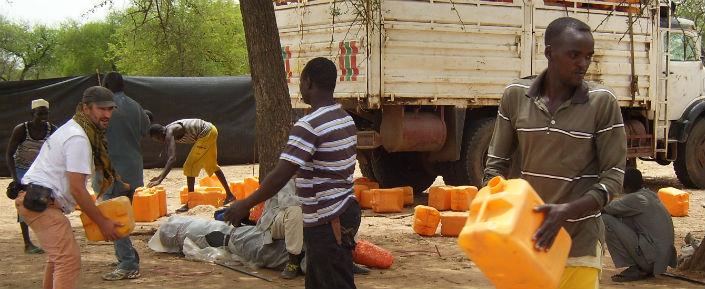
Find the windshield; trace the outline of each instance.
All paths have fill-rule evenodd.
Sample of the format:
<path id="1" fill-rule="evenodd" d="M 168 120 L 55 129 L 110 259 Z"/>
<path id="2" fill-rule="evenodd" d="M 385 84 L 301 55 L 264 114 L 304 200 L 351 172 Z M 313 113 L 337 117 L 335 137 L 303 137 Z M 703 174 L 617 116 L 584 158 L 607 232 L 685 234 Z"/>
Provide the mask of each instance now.
<path id="1" fill-rule="evenodd" d="M 699 61 L 698 51 L 697 49 L 696 40 L 694 37 L 678 32 L 671 32 L 669 38 L 670 40 L 666 42 L 669 46 L 670 60 L 673 61 Z"/>

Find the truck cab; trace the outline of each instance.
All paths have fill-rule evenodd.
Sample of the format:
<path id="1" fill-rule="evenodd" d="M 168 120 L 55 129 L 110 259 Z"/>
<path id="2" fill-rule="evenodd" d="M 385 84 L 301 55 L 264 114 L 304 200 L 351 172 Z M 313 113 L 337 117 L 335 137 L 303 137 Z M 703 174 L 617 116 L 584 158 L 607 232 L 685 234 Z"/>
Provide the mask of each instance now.
<path id="1" fill-rule="evenodd" d="M 705 109 L 705 60 L 702 55 L 701 38 L 697 33 L 694 22 L 687 19 L 670 17 L 671 21 L 666 21 L 667 17 L 661 17 L 660 34 L 663 40 L 662 53 L 662 75 L 666 76 L 661 91 L 661 97 L 665 104 L 661 109 L 665 113 L 668 120 L 668 131 L 657 131 L 657 139 L 666 133 L 669 145 L 665 146 L 666 152 L 657 154 L 657 161 L 663 165 L 673 161 L 674 169 L 681 183 L 689 187 L 701 188 L 705 187 L 705 156 L 705 148 L 703 144 L 705 140 L 705 124 L 703 120 Z"/>

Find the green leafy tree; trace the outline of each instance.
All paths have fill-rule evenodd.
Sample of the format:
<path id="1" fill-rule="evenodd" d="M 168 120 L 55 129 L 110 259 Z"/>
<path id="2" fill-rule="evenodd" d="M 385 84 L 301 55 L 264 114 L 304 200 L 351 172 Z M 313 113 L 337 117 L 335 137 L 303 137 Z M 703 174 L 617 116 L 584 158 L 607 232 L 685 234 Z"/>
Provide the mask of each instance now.
<path id="1" fill-rule="evenodd" d="M 119 70 L 134 75 L 191 76 L 236 75 L 248 73 L 248 62 L 241 16 L 238 6 L 233 1 L 219 0 L 133 0 L 133 6 L 127 9 L 118 20 L 118 27 L 109 48 L 112 60 Z"/>
<path id="2" fill-rule="evenodd" d="M 108 52 L 109 44 L 116 29 L 116 25 L 110 18 L 106 21 L 92 22 L 81 25 L 74 21 L 67 22 L 62 24 L 58 31 L 57 40 L 57 45 L 51 65 L 51 73 L 58 76 L 94 74 L 96 70 L 103 71 L 108 71 L 116 69 L 110 60 Z"/>
<path id="3" fill-rule="evenodd" d="M 705 43 L 705 39 L 703 39 L 705 34 L 705 1 L 701 0 L 683 0 L 682 2 L 678 3 L 675 14 L 679 17 L 685 18 L 691 20 L 695 22 L 695 28 L 698 32 L 701 37 L 702 43 Z"/>
<path id="4" fill-rule="evenodd" d="M 42 72 L 51 61 L 57 43 L 56 36 L 56 31 L 45 26 L 41 25 L 30 28 L 27 24 L 12 23 L 3 18 L 0 21 L 0 56 L 4 58 L 3 64 L 10 69 L 10 76 L 16 70 L 20 70 L 16 80 L 22 80 L 31 74 L 38 78 Z M 8 80 L 15 80 L 12 78 L 5 78 Z"/>

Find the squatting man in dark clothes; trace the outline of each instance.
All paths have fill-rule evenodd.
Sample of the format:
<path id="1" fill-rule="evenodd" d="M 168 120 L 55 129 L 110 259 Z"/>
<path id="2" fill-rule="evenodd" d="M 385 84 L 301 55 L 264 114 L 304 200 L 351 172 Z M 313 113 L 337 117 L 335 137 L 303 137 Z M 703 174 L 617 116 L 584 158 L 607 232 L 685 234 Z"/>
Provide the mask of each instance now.
<path id="1" fill-rule="evenodd" d="M 674 245 L 674 229 L 671 216 L 659 199 L 656 193 L 643 186 L 642 174 L 636 168 L 630 168 L 625 171 L 624 184 L 624 197 L 614 200 L 603 209 L 603 218 L 606 228 L 606 239 L 609 251 L 616 268 L 629 267 L 618 274 L 611 277 L 614 282 L 624 282 L 642 280 L 665 272 L 668 266 L 675 267 L 677 263 L 676 251 Z"/>
<path id="2" fill-rule="evenodd" d="M 296 174 L 296 190 L 302 204 L 304 228 L 304 241 L 306 253 L 306 265 L 305 288 L 355 289 L 353 270 L 352 251 L 355 246 L 354 238 L 360 225 L 360 207 L 352 192 L 353 176 L 356 160 L 356 128 L 352 119 L 333 98 L 337 75 L 337 69 L 333 62 L 325 58 L 319 57 L 308 62 L 301 73 L 300 90 L 303 101 L 311 106 L 311 112 L 302 118 L 292 127 L 288 142 L 276 166 L 271 173 L 264 178 L 260 188 L 246 199 L 235 201 L 226 213 L 225 219 L 232 224 L 238 224 L 247 217 L 251 208 L 273 196 Z"/>

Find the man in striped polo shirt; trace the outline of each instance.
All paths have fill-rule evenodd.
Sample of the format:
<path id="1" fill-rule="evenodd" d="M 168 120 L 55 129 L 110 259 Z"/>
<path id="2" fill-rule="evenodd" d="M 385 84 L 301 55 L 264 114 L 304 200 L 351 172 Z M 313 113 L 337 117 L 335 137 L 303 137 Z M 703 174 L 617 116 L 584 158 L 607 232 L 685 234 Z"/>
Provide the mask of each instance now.
<path id="1" fill-rule="evenodd" d="M 564 17 L 550 23 L 545 34 L 545 55 L 548 60 L 548 68 L 536 78 L 516 80 L 506 88 L 500 104 L 485 171 L 485 183 L 493 176 L 507 176 L 510 161 L 521 162 L 522 177 L 528 181 L 547 204 L 535 209 L 545 215 L 545 220 L 534 236 L 536 250 L 547 250 L 551 247 L 560 228 L 564 226 L 573 240 L 566 268 L 561 281 L 561 288 L 579 289 L 598 288 L 605 229 L 599 213 L 614 194 L 621 192 L 626 160 L 626 137 L 621 113 L 616 97 L 610 89 L 584 80 L 594 52 L 594 40 L 589 26 L 577 19 Z M 518 148 L 521 156 L 517 161 L 509 159 Z"/>
<path id="2" fill-rule="evenodd" d="M 247 198 L 234 202 L 226 214 L 225 219 L 236 225 L 249 214 L 249 209 L 275 195 L 287 182 L 292 176 L 297 175 L 296 182 L 297 192 L 302 204 L 307 272 L 305 282 L 306 288 L 355 288 L 353 273 L 352 251 L 355 246 L 354 238 L 360 223 L 360 207 L 352 192 L 353 181 L 356 159 L 356 127 L 352 119 L 333 98 L 337 75 L 337 69 L 333 62 L 325 58 L 319 57 L 308 62 L 301 73 L 300 89 L 304 102 L 311 105 L 311 112 L 299 120 L 292 128 L 287 145 L 281 155 L 279 162 L 270 174 L 264 178 L 259 189 Z"/>

